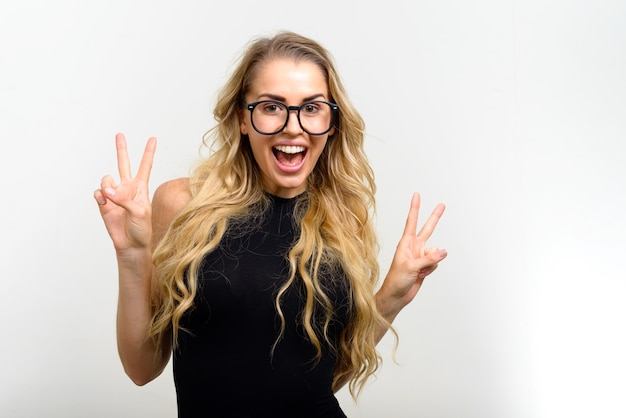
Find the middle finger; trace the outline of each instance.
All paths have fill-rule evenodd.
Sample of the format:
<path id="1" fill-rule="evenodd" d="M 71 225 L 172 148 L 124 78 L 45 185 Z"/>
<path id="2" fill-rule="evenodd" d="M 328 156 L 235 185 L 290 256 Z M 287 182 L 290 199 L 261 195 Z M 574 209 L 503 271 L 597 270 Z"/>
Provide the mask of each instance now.
<path id="1" fill-rule="evenodd" d="M 425 243 L 429 239 L 445 210 L 445 206 L 443 203 L 439 203 L 435 208 L 421 229 L 417 236 L 418 239 Z"/>
<path id="2" fill-rule="evenodd" d="M 116 147 L 117 155 L 118 169 L 121 181 L 126 181 L 131 179 L 130 161 L 129 160 L 126 140 L 124 135 L 119 132 L 116 136 Z"/>

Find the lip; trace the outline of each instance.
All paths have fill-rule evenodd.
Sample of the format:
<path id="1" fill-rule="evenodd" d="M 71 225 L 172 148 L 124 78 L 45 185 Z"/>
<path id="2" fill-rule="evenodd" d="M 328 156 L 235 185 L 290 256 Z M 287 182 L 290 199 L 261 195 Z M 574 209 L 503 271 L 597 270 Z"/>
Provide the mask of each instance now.
<path id="1" fill-rule="evenodd" d="M 309 149 L 309 147 L 303 144 L 285 142 L 276 144 L 271 147 L 271 153 L 274 161 L 278 169 L 282 172 L 287 174 L 291 174 L 299 172 L 304 166 L 307 160 Z M 280 162 L 276 157 L 273 149 L 277 146 L 301 146 L 305 148 L 304 154 L 302 160 L 299 164 L 295 165 L 285 165 Z"/>

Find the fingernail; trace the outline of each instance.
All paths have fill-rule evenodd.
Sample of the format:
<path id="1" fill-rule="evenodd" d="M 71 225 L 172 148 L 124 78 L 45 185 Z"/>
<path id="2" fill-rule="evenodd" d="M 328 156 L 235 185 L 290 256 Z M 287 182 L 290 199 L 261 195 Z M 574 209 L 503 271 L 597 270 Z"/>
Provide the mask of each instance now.
<path id="1" fill-rule="evenodd" d="M 115 189 L 111 188 L 105 188 L 104 191 L 108 196 L 114 196 L 115 194 Z"/>
<path id="2" fill-rule="evenodd" d="M 106 200 L 101 196 L 97 196 L 99 197 L 96 197 L 97 203 L 100 205 L 104 205 L 106 204 Z"/>
<path id="3" fill-rule="evenodd" d="M 442 258 L 446 257 L 448 253 L 447 250 L 444 249 L 440 249 L 439 252 L 439 256 Z"/>

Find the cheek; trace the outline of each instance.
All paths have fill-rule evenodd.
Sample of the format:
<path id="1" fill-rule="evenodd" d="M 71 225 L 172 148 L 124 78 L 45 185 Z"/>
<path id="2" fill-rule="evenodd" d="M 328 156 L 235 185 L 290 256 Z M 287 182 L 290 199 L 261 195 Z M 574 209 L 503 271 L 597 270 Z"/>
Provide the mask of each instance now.
<path id="1" fill-rule="evenodd" d="M 252 156 L 257 164 L 263 165 L 266 158 L 268 154 L 267 143 L 263 138 L 258 138 L 253 133 L 250 135 L 248 135 L 248 139 L 251 152 L 252 152 Z"/>
<path id="2" fill-rule="evenodd" d="M 316 144 L 315 151 L 315 157 L 316 161 L 323 155 L 326 149 L 329 146 L 327 138 L 326 140 L 320 141 L 320 143 Z"/>

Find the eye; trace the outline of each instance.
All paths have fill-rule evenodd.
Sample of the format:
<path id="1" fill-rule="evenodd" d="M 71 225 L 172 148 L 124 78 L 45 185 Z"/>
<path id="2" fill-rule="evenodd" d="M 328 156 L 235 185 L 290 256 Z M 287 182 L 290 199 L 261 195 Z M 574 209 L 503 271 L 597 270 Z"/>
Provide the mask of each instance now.
<path id="1" fill-rule="evenodd" d="M 280 113 L 284 111 L 284 107 L 282 104 L 275 102 L 263 102 L 260 107 L 264 114 L 276 114 Z"/>
<path id="2" fill-rule="evenodd" d="M 307 114 L 313 114 L 318 112 L 319 111 L 319 107 L 314 103 L 308 103 L 302 106 L 302 112 L 306 113 Z"/>
<path id="3" fill-rule="evenodd" d="M 270 113 L 278 112 L 279 108 L 276 104 L 268 103 L 263 108 L 264 111 Z"/>

